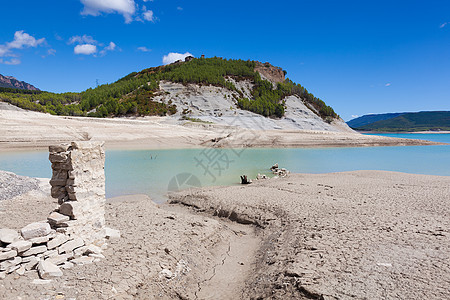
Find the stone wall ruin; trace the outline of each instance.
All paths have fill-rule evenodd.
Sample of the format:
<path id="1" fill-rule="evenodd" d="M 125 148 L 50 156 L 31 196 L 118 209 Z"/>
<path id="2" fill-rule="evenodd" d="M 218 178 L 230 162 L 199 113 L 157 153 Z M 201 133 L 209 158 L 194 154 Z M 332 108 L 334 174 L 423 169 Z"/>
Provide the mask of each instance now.
<path id="1" fill-rule="evenodd" d="M 105 155 L 102 142 L 73 142 L 69 144 L 63 144 L 49 147 L 49 159 L 52 163 L 51 196 L 58 199 L 58 206 L 48 217 L 46 221 L 31 223 L 20 230 L 0 229 L 0 280 L 14 272 L 20 276 L 37 269 L 41 279 L 46 279 L 56 276 L 63 276 L 62 269 L 95 262 L 105 257 L 101 254 L 106 245 L 107 238 L 120 238 L 120 233 L 116 230 L 105 227 L 105 182 L 104 167 Z"/>

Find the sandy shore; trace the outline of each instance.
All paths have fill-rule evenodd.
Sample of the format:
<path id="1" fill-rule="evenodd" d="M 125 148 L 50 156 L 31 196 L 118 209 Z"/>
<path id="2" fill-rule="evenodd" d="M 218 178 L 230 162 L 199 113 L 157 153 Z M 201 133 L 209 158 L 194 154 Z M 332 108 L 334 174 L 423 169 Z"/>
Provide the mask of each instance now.
<path id="1" fill-rule="evenodd" d="M 108 199 L 106 216 L 108 225 L 121 231 L 121 239 L 112 241 L 105 255 L 107 259 L 95 264 L 75 267 L 64 271 L 64 276 L 44 285 L 31 284 L 36 277 L 35 273 L 20 277 L 14 275 L 0 281 L 0 299 L 46 299 L 58 297 L 66 299 L 211 299 L 351 299 L 448 299 L 450 295 L 450 177 L 429 176 L 377 171 L 360 171 L 328 174 L 293 174 L 286 178 L 260 181 L 247 186 L 214 187 L 171 195 L 173 204 L 156 205 L 145 196 L 139 195 Z M 0 227 L 19 228 L 30 221 L 43 219 L 55 204 L 45 190 L 40 189 L 0 202 Z M 175 276 L 169 279 L 160 272 L 168 268 Z"/>
<path id="2" fill-rule="evenodd" d="M 344 132 L 285 130 L 269 130 L 245 129 L 221 125 L 187 122 L 175 122 L 167 117 L 150 117 L 138 119 L 127 119 L 123 118 L 107 119 L 53 116 L 46 114 L 21 110 L 1 102 L 3 108 L 0 112 L 0 122 L 2 126 L 0 132 L 0 151 L 17 150 L 30 150 L 45 149 L 52 144 L 77 140 L 86 140 L 105 141 L 107 149 L 157 149 L 180 148 L 223 147 L 347 147 L 372 146 L 425 145 L 434 145 L 438 143 L 415 140 L 363 135 L 355 132 Z"/>

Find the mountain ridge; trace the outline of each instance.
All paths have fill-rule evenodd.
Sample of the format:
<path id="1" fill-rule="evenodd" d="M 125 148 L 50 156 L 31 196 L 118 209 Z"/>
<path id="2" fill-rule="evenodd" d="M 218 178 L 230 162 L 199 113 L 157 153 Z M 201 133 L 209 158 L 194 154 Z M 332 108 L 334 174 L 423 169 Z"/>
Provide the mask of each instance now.
<path id="1" fill-rule="evenodd" d="M 177 121 L 194 120 L 226 124 L 237 118 L 248 120 L 259 119 L 263 124 L 260 128 L 269 129 L 291 129 L 338 130 L 331 124 L 340 123 L 339 129 L 350 130 L 329 105 L 307 91 L 304 87 L 285 78 L 286 72 L 282 68 L 259 62 L 218 58 L 196 58 L 190 57 L 184 61 L 178 61 L 168 65 L 148 68 L 138 72 L 133 72 L 111 84 L 106 84 L 78 93 L 69 93 L 57 94 L 45 92 L 30 94 L 26 92 L 9 93 L 0 91 L 0 99 L 25 109 L 60 115 L 104 117 L 170 116 Z"/>
<path id="2" fill-rule="evenodd" d="M 450 111 L 423 111 L 419 112 L 414 112 L 392 113 L 371 115 L 367 115 L 348 121 L 346 124 L 355 130 L 362 131 L 394 132 L 434 131 L 450 130 Z"/>
<path id="3" fill-rule="evenodd" d="M 39 91 L 39 89 L 32 85 L 24 81 L 20 81 L 14 77 L 12 76 L 7 76 L 0 74 L 0 87 L 7 88 L 18 89 L 34 91 Z"/>

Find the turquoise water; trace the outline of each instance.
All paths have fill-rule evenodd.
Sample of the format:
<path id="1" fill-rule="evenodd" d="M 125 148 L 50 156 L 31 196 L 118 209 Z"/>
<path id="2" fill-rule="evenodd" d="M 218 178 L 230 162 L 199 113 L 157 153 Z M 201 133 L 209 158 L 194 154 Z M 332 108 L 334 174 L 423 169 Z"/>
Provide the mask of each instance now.
<path id="1" fill-rule="evenodd" d="M 352 148 L 262 149 L 192 149 L 121 151 L 115 150 L 107 151 L 105 167 L 107 197 L 138 193 L 150 195 L 155 201 L 164 202 L 167 190 L 175 190 L 179 187 L 240 184 L 239 176 L 245 174 L 253 178 L 259 173 L 270 175 L 269 167 L 277 161 L 281 167 L 285 167 L 294 173 L 324 173 L 357 170 L 385 170 L 412 173 L 450 176 L 450 145 L 438 146 L 376 147 Z M 0 169 L 13 172 L 17 174 L 35 177 L 51 177 L 51 170 L 47 152 L 0 153 Z M 450 143 L 450 134 L 419 134 L 415 135 L 403 134 L 397 137 L 418 138 Z"/>

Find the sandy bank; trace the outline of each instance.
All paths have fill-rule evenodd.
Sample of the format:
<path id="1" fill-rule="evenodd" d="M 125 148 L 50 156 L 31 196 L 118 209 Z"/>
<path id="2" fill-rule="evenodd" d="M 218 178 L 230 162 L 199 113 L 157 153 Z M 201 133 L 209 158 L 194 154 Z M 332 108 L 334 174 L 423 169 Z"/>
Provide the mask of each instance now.
<path id="1" fill-rule="evenodd" d="M 434 145 L 439 143 L 423 141 L 374 136 L 369 136 L 351 132 L 342 132 L 295 130 L 268 130 L 246 129 L 222 125 L 188 122 L 175 124 L 166 117 L 150 117 L 139 119 L 127 119 L 123 118 L 105 119 L 74 117 L 63 117 L 22 110 L 9 110 L 1 109 L 0 114 L 0 122 L 2 126 L 0 132 L 0 151 L 15 150 L 29 150 L 44 149 L 51 144 L 76 140 L 83 140 L 106 141 L 107 149 L 152 149 L 218 147 L 306 147 L 377 146 L 420 145 Z"/>

